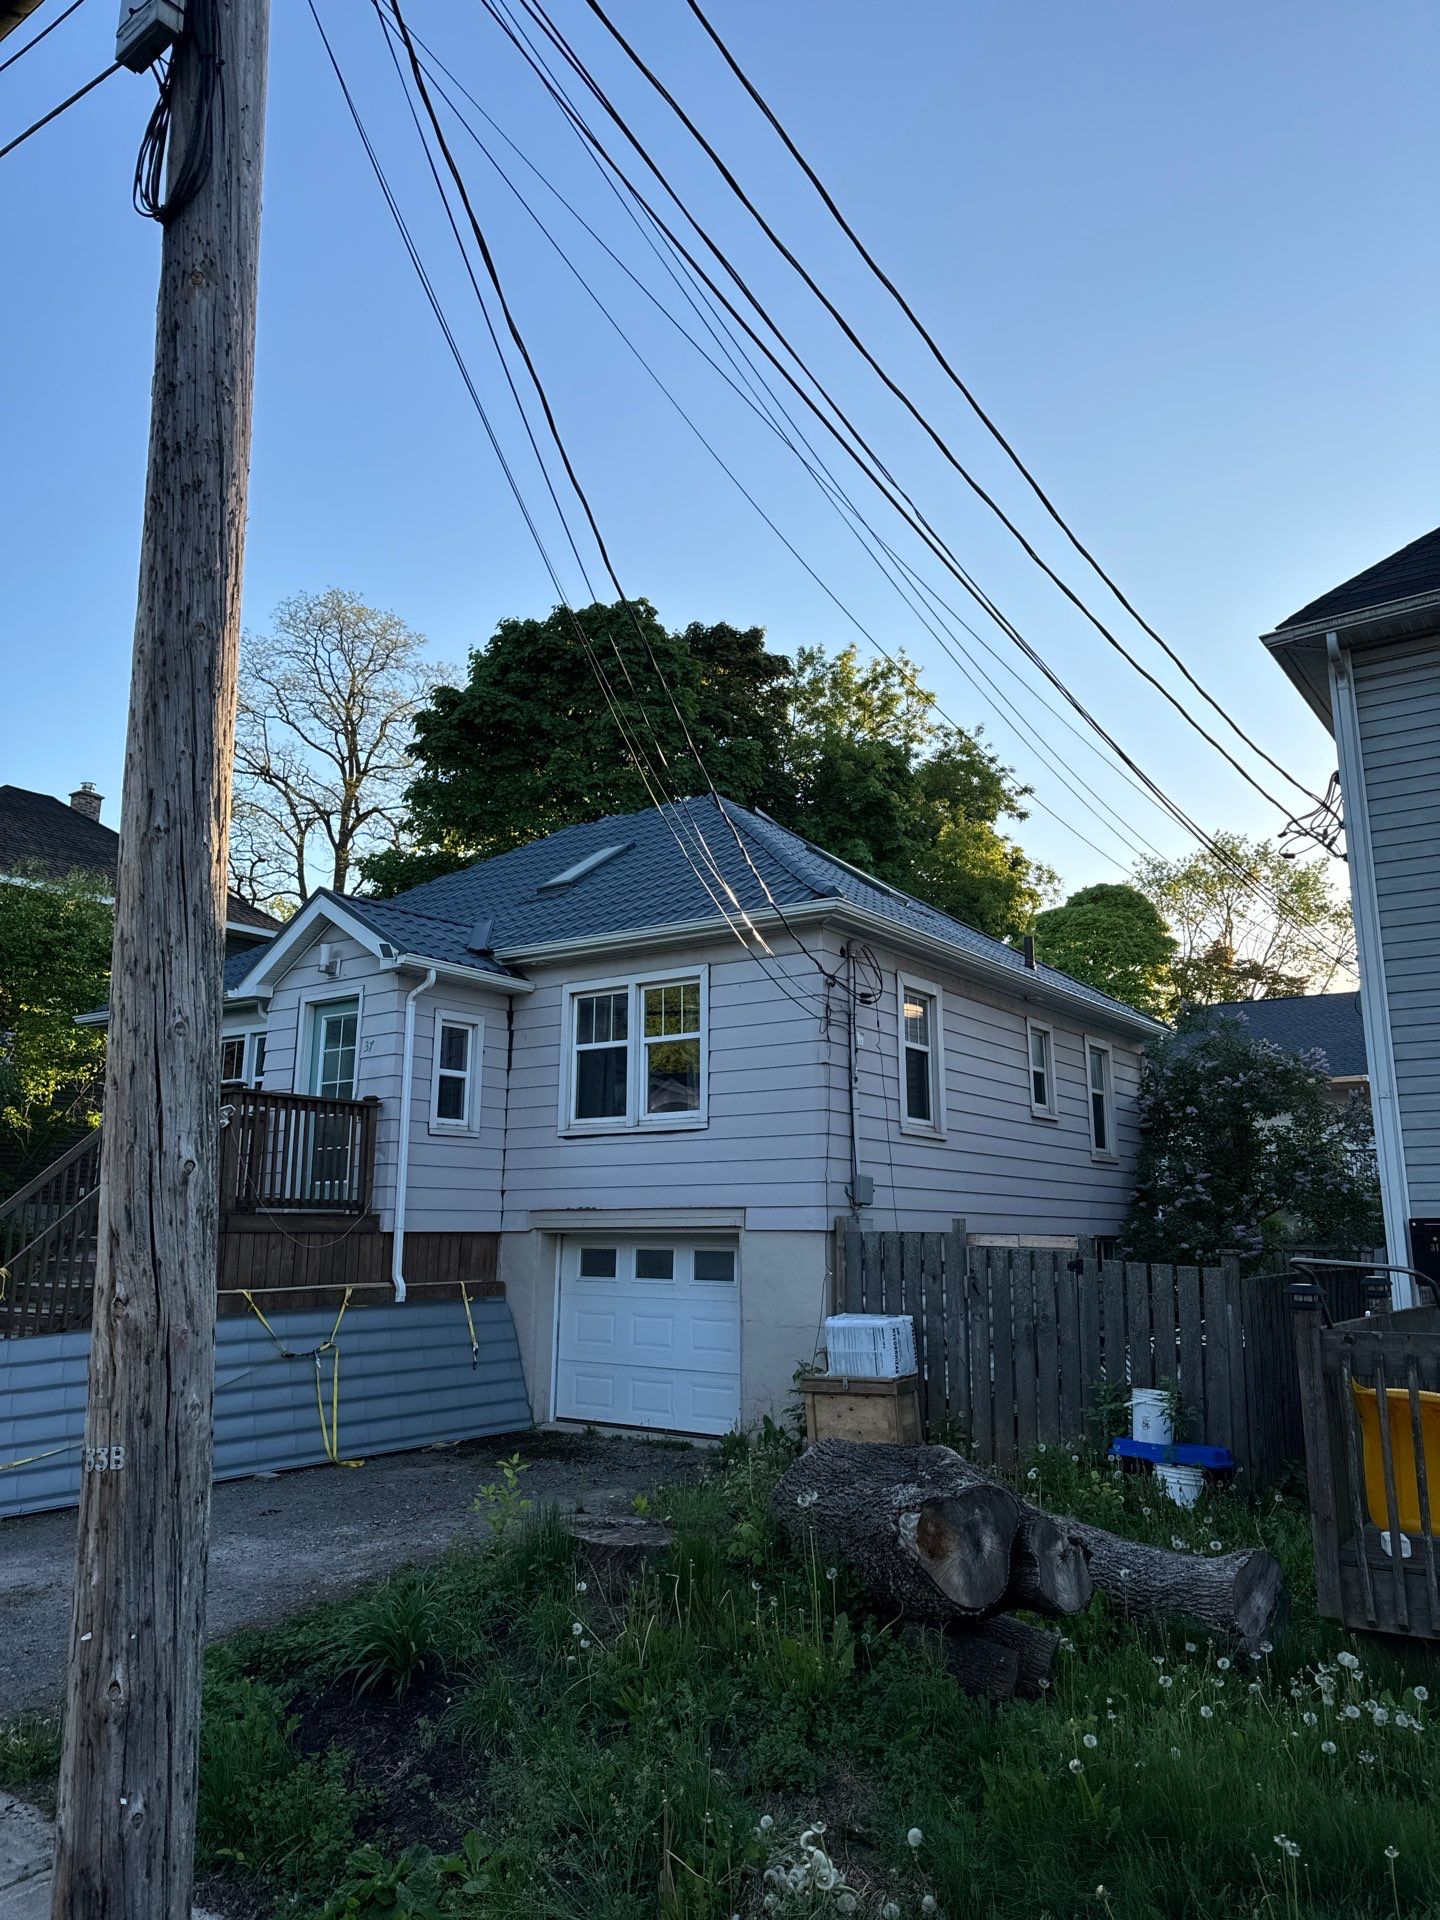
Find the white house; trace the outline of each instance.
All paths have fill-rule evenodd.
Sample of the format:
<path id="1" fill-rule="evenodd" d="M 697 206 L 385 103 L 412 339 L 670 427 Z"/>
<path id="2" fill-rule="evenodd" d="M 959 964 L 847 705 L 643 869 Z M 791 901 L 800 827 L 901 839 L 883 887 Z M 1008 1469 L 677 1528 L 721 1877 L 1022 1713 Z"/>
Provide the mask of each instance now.
<path id="1" fill-rule="evenodd" d="M 237 1126 L 238 1182 L 314 1207 L 347 1188 L 353 1137 L 325 1114 L 368 1099 L 374 1156 L 373 1207 L 395 1290 L 441 1271 L 441 1238 L 456 1272 L 496 1272 L 515 1318 L 534 1417 L 717 1433 L 778 1407 L 817 1345 L 835 1216 L 852 1212 L 874 1227 L 945 1228 L 959 1215 L 975 1233 L 1108 1236 L 1118 1230 L 1131 1194 L 1140 1047 L 1161 1029 L 1146 1017 L 832 858 L 762 815 L 710 798 L 576 826 L 383 902 L 319 893 L 265 949 L 228 969 L 226 1078 L 263 1086 L 259 1096 L 232 1088 L 237 1114 L 300 1096 L 283 1150 Z"/>
<path id="2" fill-rule="evenodd" d="M 1439 528 L 1305 606 L 1263 640 L 1336 741 L 1361 980 L 1361 996 L 1389 1261 L 1440 1274 L 1440 533 Z"/>

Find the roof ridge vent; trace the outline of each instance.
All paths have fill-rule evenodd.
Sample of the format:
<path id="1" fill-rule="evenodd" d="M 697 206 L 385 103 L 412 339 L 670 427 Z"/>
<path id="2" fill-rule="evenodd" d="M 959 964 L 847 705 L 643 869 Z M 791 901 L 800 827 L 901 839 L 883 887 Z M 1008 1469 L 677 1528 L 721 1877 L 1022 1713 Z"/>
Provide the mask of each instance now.
<path id="1" fill-rule="evenodd" d="M 612 859 L 630 850 L 635 843 L 631 841 L 600 848 L 537 886 L 536 897 L 556 894 L 566 891 L 584 877 Z"/>

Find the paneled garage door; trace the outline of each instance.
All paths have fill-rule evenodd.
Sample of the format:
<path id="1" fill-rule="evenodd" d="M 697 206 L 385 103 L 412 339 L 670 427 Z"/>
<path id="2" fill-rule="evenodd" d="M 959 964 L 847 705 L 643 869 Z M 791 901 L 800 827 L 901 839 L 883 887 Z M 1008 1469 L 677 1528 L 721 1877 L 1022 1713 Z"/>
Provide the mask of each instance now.
<path id="1" fill-rule="evenodd" d="M 556 1409 L 557 1417 L 692 1433 L 722 1434 L 737 1424 L 740 1406 L 739 1280 L 737 1242 L 723 1236 L 684 1238 L 657 1234 L 634 1238 L 571 1236 L 562 1242 Z"/>

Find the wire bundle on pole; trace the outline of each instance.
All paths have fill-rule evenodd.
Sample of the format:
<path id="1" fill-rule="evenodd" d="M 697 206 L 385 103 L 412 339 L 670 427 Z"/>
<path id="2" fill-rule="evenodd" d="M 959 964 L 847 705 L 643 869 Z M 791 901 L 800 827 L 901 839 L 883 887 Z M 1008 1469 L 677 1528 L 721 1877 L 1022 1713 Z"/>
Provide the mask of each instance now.
<path id="1" fill-rule="evenodd" d="M 152 67 L 160 93 L 144 131 L 136 163 L 132 197 L 137 213 L 166 225 L 191 203 L 211 171 L 214 141 L 214 107 L 219 71 L 216 44 L 215 0 L 188 0 L 184 33 L 168 59 Z M 187 129 L 184 151 L 171 167 L 175 62 L 187 51 L 200 62 L 200 87 L 193 124 Z"/>

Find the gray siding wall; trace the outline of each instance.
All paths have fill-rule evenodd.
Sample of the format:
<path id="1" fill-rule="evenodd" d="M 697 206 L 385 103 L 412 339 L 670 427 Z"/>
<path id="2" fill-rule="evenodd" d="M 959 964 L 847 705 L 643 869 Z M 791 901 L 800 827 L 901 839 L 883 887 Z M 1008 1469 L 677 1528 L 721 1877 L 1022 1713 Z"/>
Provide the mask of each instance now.
<path id="1" fill-rule="evenodd" d="M 859 1009 L 860 1170 L 875 1180 L 875 1196 L 864 1223 L 875 1229 L 940 1230 L 960 1215 L 971 1232 L 1112 1234 L 1123 1222 L 1133 1186 L 1138 1133 L 1139 1047 L 1098 1020 L 1083 1021 L 1004 994 L 871 941 L 866 945 L 880 966 L 883 984 L 878 1005 Z M 941 988 L 944 1026 L 946 1134 L 931 1138 L 902 1130 L 900 1123 L 897 975 L 900 970 Z M 843 1022 L 837 1017 L 830 1046 L 833 1058 L 828 1080 L 831 1142 L 828 1211 L 845 1212 L 849 1170 L 849 1115 Z M 1111 1045 L 1118 1160 L 1098 1160 L 1091 1153 L 1084 1051 L 1084 1035 Z M 1026 1013 L 1051 1027 L 1060 1116 L 1052 1121 L 1031 1115 Z M 826 946 L 838 966 L 840 937 L 831 934 Z"/>
<path id="2" fill-rule="evenodd" d="M 1440 1215 L 1440 640 L 1352 656 L 1375 872 L 1375 882 L 1410 1204 L 1415 1215 Z"/>
<path id="3" fill-rule="evenodd" d="M 505 1135 L 508 995 L 439 981 L 417 1000 L 409 1177 L 407 1184 L 407 1231 L 496 1231 L 500 1224 L 500 1184 Z M 308 1091 L 310 1010 L 317 1000 L 360 998 L 357 1097 L 376 1096 L 383 1102 L 377 1142 L 377 1204 L 383 1230 L 393 1226 L 405 998 L 421 977 L 389 971 L 354 941 L 335 934 L 326 940 L 339 956 L 338 977 L 322 975 L 314 948 L 298 957 L 276 986 L 268 1011 L 265 1087 Z M 431 1129 L 432 1071 L 436 1012 L 441 1009 L 485 1023 L 477 1126 L 464 1134 Z"/>
<path id="4" fill-rule="evenodd" d="M 744 1207 L 750 1228 L 795 1229 L 824 1227 L 826 1123 L 822 1096 L 821 1007 L 814 968 L 802 955 L 778 952 L 769 970 L 788 979 L 792 998 L 731 940 L 638 956 L 628 965 L 616 955 L 525 969 L 537 991 L 516 1001 L 505 1172 L 505 1227 L 525 1229 L 532 1208 Z M 559 1122 L 567 986 L 702 965 L 709 967 L 709 1122 L 704 1128 L 672 1131 L 640 1127 L 566 1137 Z"/>
<path id="5" fill-rule="evenodd" d="M 513 1321 L 503 1300 L 471 1302 L 479 1353 L 474 1365 L 463 1307 L 456 1299 L 351 1310 L 341 1326 L 339 1450 L 342 1458 L 356 1458 L 528 1427 L 530 1416 Z M 282 1358 L 270 1336 L 254 1318 L 222 1319 L 216 1328 L 215 1477 L 220 1480 L 324 1462 L 311 1350 L 330 1337 L 336 1316 L 328 1311 L 273 1315 L 275 1332 L 296 1357 Z M 77 1332 L 0 1341 L 0 1465 L 19 1457 L 49 1456 L 0 1475 L 0 1517 L 75 1505 L 78 1499 L 90 1334 Z M 328 1407 L 331 1355 L 321 1358 Z"/>

